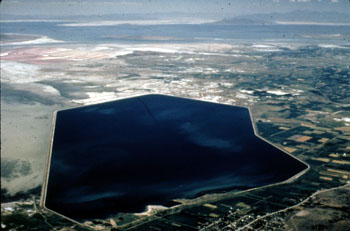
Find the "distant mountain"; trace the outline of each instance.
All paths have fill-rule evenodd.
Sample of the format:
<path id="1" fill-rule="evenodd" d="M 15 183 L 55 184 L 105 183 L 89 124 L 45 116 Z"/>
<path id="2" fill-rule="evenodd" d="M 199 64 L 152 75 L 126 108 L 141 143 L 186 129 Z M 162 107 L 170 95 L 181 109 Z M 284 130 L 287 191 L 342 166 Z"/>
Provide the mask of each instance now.
<path id="1" fill-rule="evenodd" d="M 20 15 L 2 14 L 0 18 L 2 20 L 150 20 L 157 19 L 157 17 L 153 15 L 149 14 L 117 14 L 95 15 Z"/>
<path id="2" fill-rule="evenodd" d="M 233 18 L 227 18 L 214 22 L 214 24 L 231 25 L 268 25 L 275 24 L 279 22 L 307 22 L 330 23 L 350 23 L 350 13 L 328 12 L 322 12 L 303 10 L 299 10 L 286 13 L 277 13 L 255 14 L 232 17 Z M 0 14 L 0 19 L 3 20 L 66 20 L 70 21 L 79 20 L 95 21 L 102 20 L 150 20 L 173 19 L 210 19 L 215 20 L 219 19 L 215 15 L 203 13 L 193 14 L 178 12 L 174 12 L 170 13 L 160 13 L 144 14 L 140 13 L 116 14 L 86 15 L 22 15 Z"/>
<path id="3" fill-rule="evenodd" d="M 332 23 L 350 23 L 350 14 L 335 12 L 319 12 L 315 11 L 297 10 L 299 11 L 294 11 L 286 13 L 278 13 L 256 14 L 248 15 L 225 19 L 215 22 L 215 24 L 228 24 L 255 25 L 259 25 L 274 24 L 278 22 L 312 22 L 325 23 L 323 22 Z"/>
<path id="4" fill-rule="evenodd" d="M 91 20 L 144 20 L 179 19 L 205 19 L 216 20 L 220 19 L 213 14 L 205 13 L 192 14 L 179 12 L 173 12 L 171 13 L 139 13 L 111 14 L 89 15 L 79 15 L 75 14 L 71 15 L 22 15 L 0 14 L 0 19 L 3 20 Z"/>

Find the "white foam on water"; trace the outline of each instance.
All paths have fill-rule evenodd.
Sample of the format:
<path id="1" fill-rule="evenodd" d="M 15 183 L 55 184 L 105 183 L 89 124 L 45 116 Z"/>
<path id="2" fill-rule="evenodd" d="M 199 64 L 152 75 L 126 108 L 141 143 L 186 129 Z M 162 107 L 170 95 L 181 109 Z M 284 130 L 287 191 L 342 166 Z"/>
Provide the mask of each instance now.
<path id="1" fill-rule="evenodd" d="M 2 44 L 3 46 L 12 45 L 28 45 L 43 44 L 58 43 L 62 43 L 65 41 L 57 40 L 53 39 L 46 36 L 44 36 L 39 38 L 31 40 L 19 42 L 14 42 L 10 43 Z"/>

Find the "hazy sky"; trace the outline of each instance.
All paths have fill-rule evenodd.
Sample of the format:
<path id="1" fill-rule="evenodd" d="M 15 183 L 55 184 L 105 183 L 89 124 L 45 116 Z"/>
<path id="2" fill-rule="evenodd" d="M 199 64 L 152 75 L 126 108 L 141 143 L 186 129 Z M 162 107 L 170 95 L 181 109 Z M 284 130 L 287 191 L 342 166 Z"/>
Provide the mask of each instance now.
<path id="1" fill-rule="evenodd" d="M 67 15 L 95 15 L 114 14 L 143 13 L 160 13 L 179 12 L 196 15 L 203 13 L 206 14 L 213 14 L 217 16 L 235 16 L 244 14 L 259 13 L 282 12 L 297 10 L 334 11 L 346 13 L 350 13 L 350 0 L 3 0 L 1 4 L 1 13 L 21 15 L 50 15 L 54 16 Z"/>

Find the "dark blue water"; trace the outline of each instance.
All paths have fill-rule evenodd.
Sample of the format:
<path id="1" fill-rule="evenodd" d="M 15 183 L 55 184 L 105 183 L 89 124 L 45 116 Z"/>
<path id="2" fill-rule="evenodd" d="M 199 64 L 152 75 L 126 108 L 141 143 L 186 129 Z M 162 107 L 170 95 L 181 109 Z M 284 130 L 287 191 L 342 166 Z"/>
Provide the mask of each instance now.
<path id="1" fill-rule="evenodd" d="M 289 42 L 318 43 L 324 42 L 326 39 L 306 38 L 301 36 L 306 34 L 321 35 L 339 34 L 343 36 L 332 38 L 327 38 L 327 41 L 338 44 L 347 43 L 350 35 L 350 26 L 335 26 L 313 25 L 219 25 L 209 24 L 187 25 L 131 25 L 127 24 L 112 26 L 91 26 L 85 27 L 79 26 L 69 27 L 60 25 L 67 22 L 9 22 L 1 24 L 1 33 L 37 34 L 38 35 L 48 36 L 54 39 L 80 44 L 81 43 L 93 44 L 100 43 L 144 43 L 144 40 L 120 39 L 110 37 L 117 36 L 167 36 L 174 37 L 176 42 L 208 42 L 212 41 L 221 42 L 216 39 L 224 39 L 224 42 L 235 42 L 249 43 L 257 41 L 270 40 L 281 42 Z M 169 41 L 152 41 L 159 43 Z"/>
<path id="2" fill-rule="evenodd" d="M 103 217 L 120 212 L 143 212 L 146 205 L 167 205 L 175 198 L 194 198 L 207 192 L 243 189 L 271 184 L 285 180 L 306 168 L 304 164 L 268 144 L 255 136 L 248 110 L 244 108 L 160 95 L 149 95 L 57 112 L 50 172 L 47 190 L 46 206 L 51 209 L 74 219 L 79 219 Z"/>

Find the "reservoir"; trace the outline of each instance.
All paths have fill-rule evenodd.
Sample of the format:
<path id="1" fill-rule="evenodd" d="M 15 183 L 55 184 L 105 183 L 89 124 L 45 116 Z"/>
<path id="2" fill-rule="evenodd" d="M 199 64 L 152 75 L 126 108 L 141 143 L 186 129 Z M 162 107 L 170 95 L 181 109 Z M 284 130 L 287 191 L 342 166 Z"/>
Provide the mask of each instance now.
<path id="1" fill-rule="evenodd" d="M 248 109 L 244 108 L 162 95 L 146 95 L 111 102 L 60 111 L 57 112 L 52 146 L 48 181 L 46 191 L 45 206 L 50 209 L 73 219 L 80 220 L 91 218 L 105 218 L 113 214 L 143 212 L 147 205 L 172 205 L 173 199 L 186 198 L 194 198 L 207 193 L 246 189 L 284 181 L 305 169 L 306 165 L 264 141 L 255 135 Z"/>

